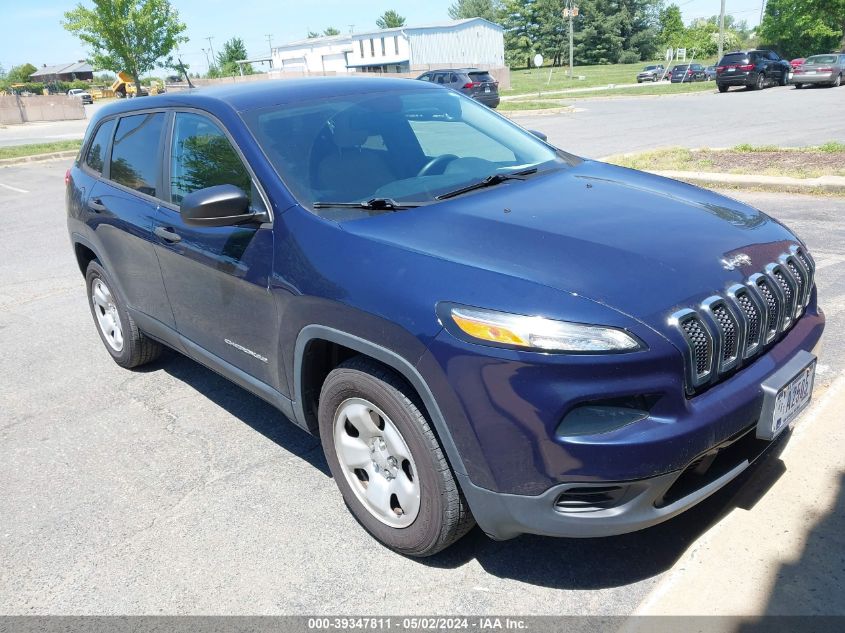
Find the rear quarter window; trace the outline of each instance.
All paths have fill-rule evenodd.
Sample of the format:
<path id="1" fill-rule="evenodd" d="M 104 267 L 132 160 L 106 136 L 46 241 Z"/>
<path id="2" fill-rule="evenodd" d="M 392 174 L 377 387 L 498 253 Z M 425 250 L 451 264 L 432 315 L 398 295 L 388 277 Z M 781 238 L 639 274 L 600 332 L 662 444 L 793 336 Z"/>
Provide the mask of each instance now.
<path id="1" fill-rule="evenodd" d="M 90 169 L 98 174 L 102 174 L 107 150 L 114 129 L 115 119 L 104 121 L 98 128 L 85 156 L 84 164 Z"/>

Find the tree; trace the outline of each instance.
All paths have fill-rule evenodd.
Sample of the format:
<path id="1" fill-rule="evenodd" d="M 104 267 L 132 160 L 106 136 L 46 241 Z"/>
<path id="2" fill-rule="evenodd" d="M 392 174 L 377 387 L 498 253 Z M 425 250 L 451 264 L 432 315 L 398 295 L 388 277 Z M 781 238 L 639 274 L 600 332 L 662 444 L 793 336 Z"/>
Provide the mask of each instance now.
<path id="1" fill-rule="evenodd" d="M 401 27 L 405 25 L 405 18 L 397 13 L 396 11 L 391 9 L 386 11 L 376 20 L 376 24 L 379 29 L 396 28 Z"/>
<path id="2" fill-rule="evenodd" d="M 217 59 L 221 74 L 225 76 L 238 74 L 242 71 L 238 66 L 237 61 L 244 60 L 248 57 L 247 51 L 242 38 L 234 37 L 224 43 L 221 51 L 217 55 Z M 255 72 L 250 64 L 243 64 L 243 74 L 252 74 Z"/>
<path id="3" fill-rule="evenodd" d="M 340 30 L 334 27 L 327 27 L 323 32 L 324 37 L 325 36 L 334 36 L 339 35 L 341 34 Z"/>
<path id="4" fill-rule="evenodd" d="M 11 83 L 26 83 L 31 81 L 29 77 L 39 69 L 30 63 L 26 63 L 21 65 L 10 68 L 7 74 L 7 80 Z"/>
<path id="5" fill-rule="evenodd" d="M 95 8 L 89 9 L 80 4 L 74 9 L 65 13 L 63 26 L 91 48 L 91 61 L 95 67 L 116 72 L 125 71 L 134 77 L 137 91 L 141 92 L 140 76 L 149 72 L 161 62 L 165 65 L 172 65 L 171 54 L 178 44 L 188 40 L 182 34 L 187 27 L 180 21 L 178 13 L 167 0 L 93 0 Z"/>
<path id="6" fill-rule="evenodd" d="M 531 63 L 531 58 L 535 52 L 535 43 L 539 26 L 536 20 L 533 0 L 503 0 L 502 24 L 505 30 L 505 55 L 507 64 L 514 67 L 529 67 Z"/>
<path id="7" fill-rule="evenodd" d="M 762 22 L 757 32 L 761 42 L 774 48 L 787 57 L 803 56 L 845 49 L 845 0 L 770 0 L 767 4 Z"/>
<path id="8" fill-rule="evenodd" d="M 495 23 L 500 23 L 502 19 L 502 12 L 503 8 L 500 0 L 457 0 L 448 8 L 448 15 L 454 20 L 479 17 Z"/>
<path id="9" fill-rule="evenodd" d="M 674 48 L 680 44 L 685 32 L 685 28 L 680 9 L 677 4 L 671 4 L 660 12 L 659 20 L 660 30 L 660 40 L 663 45 Z"/>
<path id="10" fill-rule="evenodd" d="M 308 31 L 307 36 L 308 39 L 312 39 L 320 37 L 320 33 L 312 31 Z"/>

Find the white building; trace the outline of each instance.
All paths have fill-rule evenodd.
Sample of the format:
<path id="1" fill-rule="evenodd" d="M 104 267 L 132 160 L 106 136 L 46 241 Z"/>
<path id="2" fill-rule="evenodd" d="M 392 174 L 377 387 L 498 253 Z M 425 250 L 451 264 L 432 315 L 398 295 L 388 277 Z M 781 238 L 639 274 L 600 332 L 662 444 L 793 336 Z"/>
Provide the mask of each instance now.
<path id="1" fill-rule="evenodd" d="M 473 67 L 478 66 L 497 67 L 504 66 L 504 40 L 502 27 L 480 17 L 422 26 L 394 28 L 354 34 L 319 37 L 292 42 L 273 48 L 272 55 L 274 70 L 281 71 L 312 73 L 346 73 L 360 71 L 383 72 L 407 72 L 435 67 Z"/>

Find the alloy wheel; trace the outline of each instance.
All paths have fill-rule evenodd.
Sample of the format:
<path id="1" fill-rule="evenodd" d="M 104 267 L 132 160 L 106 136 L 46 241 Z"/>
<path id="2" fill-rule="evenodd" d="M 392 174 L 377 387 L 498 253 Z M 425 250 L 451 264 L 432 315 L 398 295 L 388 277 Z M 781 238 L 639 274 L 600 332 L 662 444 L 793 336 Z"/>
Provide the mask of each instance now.
<path id="1" fill-rule="evenodd" d="M 98 326 L 107 344 L 116 352 L 122 352 L 124 345 L 123 333 L 116 303 L 110 290 L 101 278 L 95 278 L 91 285 L 91 299 Z"/>

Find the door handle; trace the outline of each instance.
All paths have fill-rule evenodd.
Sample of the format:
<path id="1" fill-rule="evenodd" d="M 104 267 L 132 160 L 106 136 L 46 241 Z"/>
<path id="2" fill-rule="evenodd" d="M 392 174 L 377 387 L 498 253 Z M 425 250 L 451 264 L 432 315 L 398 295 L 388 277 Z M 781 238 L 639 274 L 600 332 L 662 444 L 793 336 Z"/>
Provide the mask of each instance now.
<path id="1" fill-rule="evenodd" d="M 100 198 L 94 198 L 88 200 L 88 208 L 93 212 L 97 213 L 104 212 L 108 210 L 106 206 L 102 202 Z"/>
<path id="2" fill-rule="evenodd" d="M 164 227 L 159 226 L 154 229 L 154 234 L 164 240 L 169 242 L 174 243 L 180 242 L 182 238 L 170 228 Z"/>

